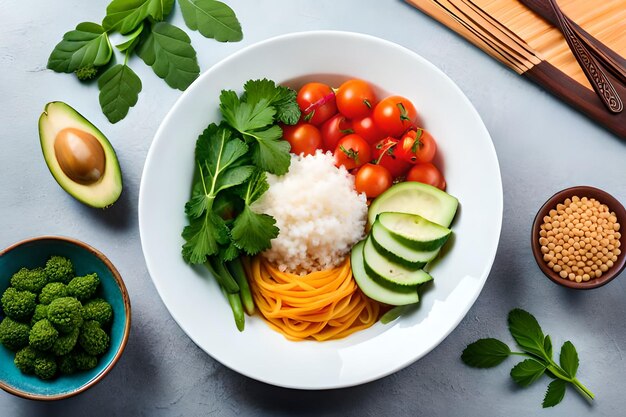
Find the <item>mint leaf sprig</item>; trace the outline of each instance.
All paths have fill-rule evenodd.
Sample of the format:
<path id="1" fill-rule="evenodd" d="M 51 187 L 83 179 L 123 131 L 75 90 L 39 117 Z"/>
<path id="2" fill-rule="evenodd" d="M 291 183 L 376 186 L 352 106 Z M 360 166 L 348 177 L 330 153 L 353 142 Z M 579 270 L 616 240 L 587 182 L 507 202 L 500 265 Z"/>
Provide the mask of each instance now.
<path id="1" fill-rule="evenodd" d="M 75 73 L 80 81 L 90 80 L 99 76 L 100 102 L 102 111 L 112 124 L 123 119 L 134 105 L 141 90 L 141 81 L 127 64 L 130 56 L 134 51 L 161 78 L 172 88 L 185 90 L 200 74 L 195 50 L 188 35 L 181 29 L 164 21 L 174 7 L 174 0 L 114 0 L 108 5 L 102 25 L 91 22 L 79 23 L 75 29 L 64 34 L 62 41 L 56 45 L 49 58 L 47 68 L 63 73 Z M 197 30 L 204 36 L 222 42 L 236 42 L 243 38 L 241 27 L 233 10 L 224 3 L 217 0 L 178 0 L 186 25 L 193 30 Z M 125 39 L 114 47 L 125 54 L 124 65 L 118 64 L 104 70 L 115 54 L 108 35 L 115 32 L 124 35 Z"/>
<path id="2" fill-rule="evenodd" d="M 529 386 L 545 374 L 554 379 L 548 386 L 542 405 L 545 408 L 554 406 L 560 403 L 564 397 L 567 385 L 571 384 L 580 392 L 582 396 L 590 401 L 594 399 L 594 394 L 576 378 L 579 364 L 578 354 L 574 346 L 570 341 L 566 341 L 561 348 L 558 365 L 553 359 L 553 352 L 552 343 L 549 335 L 545 335 L 535 317 L 521 309 L 513 309 L 508 316 L 508 323 L 511 334 L 523 352 L 512 351 L 505 343 L 493 338 L 481 339 L 467 346 L 460 357 L 466 365 L 478 368 L 489 368 L 497 366 L 510 356 L 514 355 L 528 358 L 514 366 L 510 373 L 513 380 L 519 385 L 523 387 Z"/>

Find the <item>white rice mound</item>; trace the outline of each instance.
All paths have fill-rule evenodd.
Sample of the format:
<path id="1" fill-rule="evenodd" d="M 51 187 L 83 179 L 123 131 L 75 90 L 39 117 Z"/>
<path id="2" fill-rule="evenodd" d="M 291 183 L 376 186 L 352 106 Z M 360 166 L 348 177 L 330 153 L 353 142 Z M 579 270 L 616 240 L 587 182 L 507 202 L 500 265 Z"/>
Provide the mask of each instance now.
<path id="1" fill-rule="evenodd" d="M 280 270 L 303 275 L 307 273 L 334 268 L 343 262 L 353 245 L 364 238 L 367 215 L 366 194 L 356 192 L 354 185 L 354 178 L 343 166 L 336 168 L 332 153 L 319 150 L 315 155 L 301 156 L 292 155 L 289 172 L 282 176 L 268 175 L 269 189 L 251 208 L 256 212 L 273 216 L 280 231 L 278 237 L 271 241 L 271 248 L 261 253 Z"/>

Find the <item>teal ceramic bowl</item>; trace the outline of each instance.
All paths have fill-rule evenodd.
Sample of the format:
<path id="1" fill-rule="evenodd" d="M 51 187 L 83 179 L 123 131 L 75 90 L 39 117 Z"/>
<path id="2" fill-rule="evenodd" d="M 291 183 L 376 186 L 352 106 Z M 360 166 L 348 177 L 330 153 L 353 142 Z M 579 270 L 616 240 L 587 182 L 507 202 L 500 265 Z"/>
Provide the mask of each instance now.
<path id="1" fill-rule="evenodd" d="M 128 339 L 131 322 L 130 300 L 125 286 L 120 275 L 113 265 L 102 253 L 85 243 L 69 238 L 50 236 L 45 236 L 25 240 L 17 243 L 0 252 L 0 295 L 9 285 L 10 277 L 22 267 L 33 268 L 44 265 L 49 256 L 58 255 L 66 257 L 73 262 L 77 276 L 95 272 L 101 278 L 97 296 L 107 300 L 113 307 L 114 315 L 110 333 L 111 339 L 110 349 L 98 360 L 98 365 L 93 369 L 67 376 L 63 375 L 47 381 L 42 380 L 33 375 L 25 375 L 13 365 L 14 353 L 0 344 L 0 388 L 10 393 L 24 398 L 36 400 L 56 400 L 70 397 L 86 390 L 96 384 L 111 370 L 122 354 Z M 4 318 L 0 313 L 0 319 Z"/>

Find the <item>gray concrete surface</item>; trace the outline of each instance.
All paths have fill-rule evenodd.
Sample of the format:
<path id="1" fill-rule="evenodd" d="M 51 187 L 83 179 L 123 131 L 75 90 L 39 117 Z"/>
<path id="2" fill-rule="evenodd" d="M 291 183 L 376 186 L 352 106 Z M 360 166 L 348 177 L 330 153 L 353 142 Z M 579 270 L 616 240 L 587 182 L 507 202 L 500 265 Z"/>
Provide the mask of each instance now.
<path id="1" fill-rule="evenodd" d="M 169 88 L 136 57 L 130 63 L 144 83 L 139 102 L 124 121 L 111 126 L 99 111 L 96 86 L 80 86 L 72 77 L 45 70 L 48 55 L 63 33 L 82 21 L 101 19 L 107 0 L 12 1 L 0 0 L 0 247 L 24 238 L 44 234 L 68 235 L 90 243 L 108 255 L 124 276 L 133 304 L 133 328 L 125 354 L 104 381 L 78 397 L 54 403 L 36 403 L 0 391 L 0 417 L 35 416 L 226 416 L 247 415 L 412 416 L 617 416 L 625 414 L 626 274 L 606 287 L 588 292 L 568 291 L 543 278 L 530 253 L 529 232 L 534 213 L 552 193 L 567 186 L 585 184 L 599 186 L 626 203 L 626 143 L 596 125 L 476 49 L 462 39 L 399 0 L 275 0 L 271 1 L 227 0 L 238 14 L 246 35 L 242 43 L 221 44 L 189 32 L 203 70 L 246 45 L 277 35 L 301 30 L 332 29 L 362 32 L 388 39 L 416 51 L 447 73 L 476 106 L 493 138 L 501 166 L 504 190 L 504 221 L 497 258 L 483 292 L 462 323 L 438 348 L 412 366 L 384 379 L 348 389 L 317 392 L 295 391 L 265 385 L 230 371 L 197 348 L 170 317 L 155 290 L 145 266 L 140 245 L 136 210 L 141 172 L 154 132 L 180 92 Z M 75 201 L 56 185 L 41 156 L 36 123 L 46 101 L 63 100 L 75 106 L 106 133 L 118 152 L 126 185 L 121 201 L 108 211 L 92 210 Z M 540 406 L 548 381 L 545 377 L 528 389 L 518 389 L 508 376 L 513 360 L 495 369 L 483 371 L 465 367 L 458 357 L 467 343 L 488 335 L 512 342 L 506 328 L 506 313 L 516 306 L 533 312 L 558 347 L 566 340 L 573 340 L 581 358 L 579 377 L 598 397 L 591 406 L 569 388 L 562 405 L 543 411 Z M 182 16 L 175 10 L 170 20 L 182 26 Z"/>

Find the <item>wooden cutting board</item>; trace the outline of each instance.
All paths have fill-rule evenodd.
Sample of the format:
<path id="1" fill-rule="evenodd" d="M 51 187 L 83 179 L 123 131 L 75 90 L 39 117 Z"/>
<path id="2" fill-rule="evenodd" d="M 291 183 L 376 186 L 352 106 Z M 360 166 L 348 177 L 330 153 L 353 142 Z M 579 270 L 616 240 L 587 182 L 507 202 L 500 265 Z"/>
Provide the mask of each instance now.
<path id="1" fill-rule="evenodd" d="M 622 137 L 626 139 L 626 111 L 616 115 L 609 112 L 596 95 L 558 28 L 555 27 L 517 0 L 405 0 L 464 37 L 507 66 L 532 80 Z M 558 4 L 566 15 L 613 52 L 621 64 L 626 63 L 626 0 L 558 0 Z M 610 77 L 621 97 L 626 102 L 626 87 L 615 78 Z"/>

